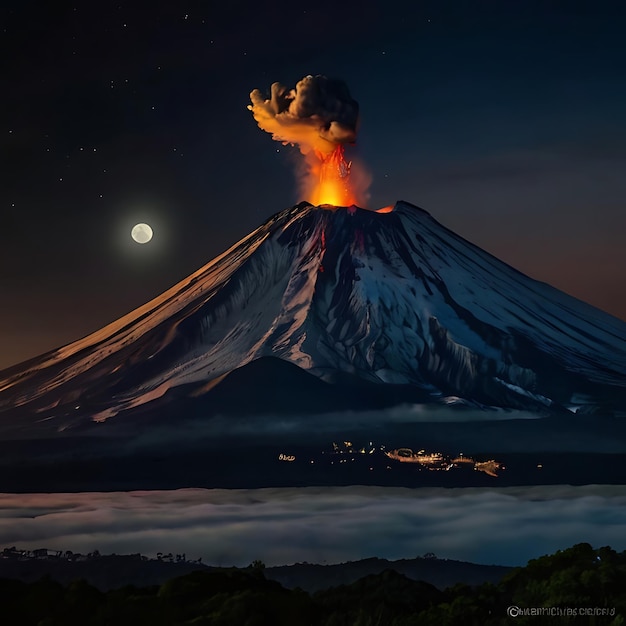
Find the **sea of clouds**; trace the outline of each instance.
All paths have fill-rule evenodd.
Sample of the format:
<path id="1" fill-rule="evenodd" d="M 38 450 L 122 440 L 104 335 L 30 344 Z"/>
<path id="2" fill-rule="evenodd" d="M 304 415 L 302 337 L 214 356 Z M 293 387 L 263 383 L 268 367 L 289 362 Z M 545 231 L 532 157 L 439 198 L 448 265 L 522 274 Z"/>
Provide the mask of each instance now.
<path id="1" fill-rule="evenodd" d="M 618 550 L 626 549 L 626 486 L 589 485 L 580 487 L 564 486 L 515 487 L 494 489 L 411 489 L 355 486 L 225 490 L 186 489 L 165 491 L 53 494 L 0 494 L 0 547 L 17 546 L 26 550 L 41 547 L 86 553 L 97 549 L 102 553 L 141 553 L 152 557 L 158 552 L 185 553 L 189 560 L 201 557 L 204 564 L 244 566 L 259 558 L 269 566 L 299 562 L 335 563 L 375 556 L 389 559 L 412 558 L 430 551 L 441 557 L 487 564 L 522 565 L 532 558 L 585 541 L 597 546 L 609 545 Z"/>

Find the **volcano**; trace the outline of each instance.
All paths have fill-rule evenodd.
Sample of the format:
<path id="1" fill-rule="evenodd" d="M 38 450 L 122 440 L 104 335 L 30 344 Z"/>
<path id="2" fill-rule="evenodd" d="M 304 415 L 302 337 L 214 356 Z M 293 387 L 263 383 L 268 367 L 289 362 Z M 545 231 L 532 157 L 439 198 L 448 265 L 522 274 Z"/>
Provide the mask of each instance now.
<path id="1" fill-rule="evenodd" d="M 494 408 L 531 410 L 538 413 L 626 415 L 626 323 L 519 272 L 442 226 L 427 212 L 401 201 L 390 210 L 378 212 L 352 207 L 313 206 L 304 202 L 277 214 L 217 258 L 152 301 L 89 336 L 0 373 L 0 419 L 3 428 L 63 430 L 124 420 L 190 411 L 207 415 L 235 411 L 303 410 L 312 407 L 317 411 L 411 402 Z"/>

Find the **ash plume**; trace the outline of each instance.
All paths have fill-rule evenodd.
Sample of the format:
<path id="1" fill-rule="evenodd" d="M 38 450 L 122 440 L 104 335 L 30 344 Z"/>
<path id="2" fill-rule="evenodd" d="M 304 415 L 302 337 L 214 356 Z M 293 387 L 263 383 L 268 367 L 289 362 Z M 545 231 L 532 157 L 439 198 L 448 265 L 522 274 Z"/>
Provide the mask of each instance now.
<path id="1" fill-rule="evenodd" d="M 334 153 L 339 156 L 343 169 L 347 169 L 348 174 L 340 174 L 344 178 L 353 173 L 351 184 L 353 195 L 363 202 L 367 199 L 368 176 L 360 165 L 355 166 L 358 171 L 353 171 L 353 162 L 348 163 L 343 157 L 343 145 L 356 143 L 359 114 L 359 104 L 352 98 L 345 82 L 320 75 L 309 75 L 299 80 L 293 90 L 277 82 L 271 84 L 270 97 L 266 98 L 258 88 L 250 93 L 251 104 L 248 108 L 261 129 L 271 134 L 274 140 L 287 144 L 297 145 L 305 159 L 303 176 L 300 182 L 300 191 L 310 199 L 316 195 L 314 190 L 318 186 L 321 166 Z"/>
<path id="2" fill-rule="evenodd" d="M 314 149 L 324 154 L 330 154 L 339 144 L 354 143 L 356 139 L 359 106 L 351 97 L 347 86 L 343 81 L 330 79 L 322 75 L 314 76 L 309 75 L 299 81 L 293 90 L 277 82 L 272 84 L 270 98 L 266 100 L 260 90 L 256 89 L 251 92 L 250 97 L 253 104 L 248 106 L 260 128 L 272 134 L 273 139 L 287 143 L 298 144 L 304 155 Z"/>

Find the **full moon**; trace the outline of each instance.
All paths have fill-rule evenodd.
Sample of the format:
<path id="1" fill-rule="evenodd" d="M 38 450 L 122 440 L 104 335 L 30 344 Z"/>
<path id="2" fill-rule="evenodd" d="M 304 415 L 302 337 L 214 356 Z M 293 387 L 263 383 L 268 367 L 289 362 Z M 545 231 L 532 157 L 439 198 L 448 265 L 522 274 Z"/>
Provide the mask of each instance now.
<path id="1" fill-rule="evenodd" d="M 134 241 L 140 244 L 144 244 L 149 242 L 153 236 L 153 231 L 151 227 L 147 224 L 143 223 L 139 223 L 133 227 L 131 231 L 131 235 Z"/>

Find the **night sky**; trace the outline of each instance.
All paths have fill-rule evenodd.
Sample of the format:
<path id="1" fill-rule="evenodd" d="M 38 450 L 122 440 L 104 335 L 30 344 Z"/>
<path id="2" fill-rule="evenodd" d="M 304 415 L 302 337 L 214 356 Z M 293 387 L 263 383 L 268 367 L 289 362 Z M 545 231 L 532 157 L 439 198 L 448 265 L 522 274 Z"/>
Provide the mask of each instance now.
<path id="1" fill-rule="evenodd" d="M 323 74 L 345 80 L 362 110 L 357 152 L 372 172 L 370 209 L 405 200 L 426 209 L 440 222 L 518 269 L 626 320 L 626 13 L 622 3 L 531 0 L 383 2 L 130 2 L 4 2 L 0 11 L 0 155 L 0 369 L 84 336 L 152 298 L 200 267 L 277 212 L 299 201 L 293 172 L 298 150 L 281 146 L 258 128 L 247 108 L 252 88 L 268 89 L 275 80 L 291 85 L 306 74 Z M 154 240 L 143 247 L 131 242 L 130 227 L 144 220 L 154 228 Z"/>

